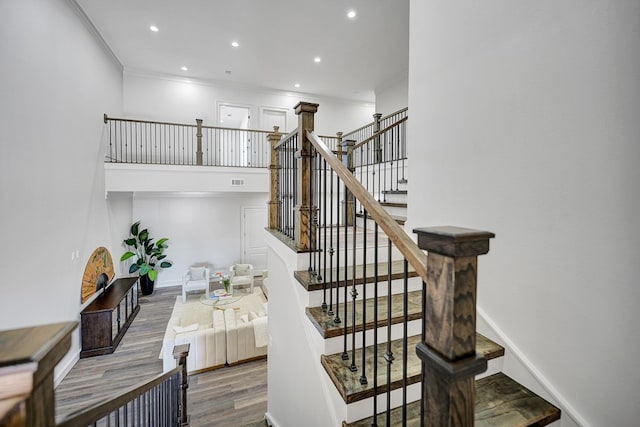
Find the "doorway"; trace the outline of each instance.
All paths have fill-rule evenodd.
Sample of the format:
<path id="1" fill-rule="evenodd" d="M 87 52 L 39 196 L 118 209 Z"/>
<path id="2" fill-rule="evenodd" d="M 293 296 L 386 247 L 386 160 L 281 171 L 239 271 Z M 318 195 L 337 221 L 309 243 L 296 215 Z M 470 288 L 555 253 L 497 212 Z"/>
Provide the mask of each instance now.
<path id="1" fill-rule="evenodd" d="M 242 207 L 241 231 L 242 237 L 242 262 L 252 264 L 254 268 L 254 274 L 260 274 L 267 269 L 267 246 L 265 240 L 265 224 L 267 224 L 267 207 Z"/>

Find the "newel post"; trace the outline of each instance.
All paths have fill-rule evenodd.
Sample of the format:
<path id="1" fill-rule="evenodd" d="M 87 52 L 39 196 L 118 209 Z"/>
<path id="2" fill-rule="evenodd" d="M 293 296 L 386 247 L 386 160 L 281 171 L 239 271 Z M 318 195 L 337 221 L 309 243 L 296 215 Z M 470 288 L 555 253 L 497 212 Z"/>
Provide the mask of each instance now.
<path id="1" fill-rule="evenodd" d="M 196 119 L 197 127 L 197 131 L 196 136 L 197 140 L 196 163 L 198 165 L 203 165 L 203 161 L 202 140 L 202 124 L 203 120 L 201 119 Z"/>
<path id="2" fill-rule="evenodd" d="M 312 235 L 314 234 L 312 228 L 312 203 L 313 199 L 312 188 L 312 154 L 311 143 L 307 137 L 307 131 L 314 131 L 314 116 L 318 108 L 318 104 L 314 103 L 300 102 L 294 107 L 296 116 L 298 114 L 298 136 L 299 150 L 296 154 L 297 170 L 297 186 L 296 190 L 298 204 L 295 208 L 295 240 L 298 250 L 311 250 L 312 246 Z"/>
<path id="3" fill-rule="evenodd" d="M 182 381 L 180 386 L 182 391 L 181 393 L 180 412 L 180 426 L 189 426 L 189 419 L 187 407 L 187 400 L 188 378 L 186 360 L 189 353 L 190 344 L 175 345 L 173 351 L 173 356 L 178 366 L 180 366 L 182 370 L 181 375 Z"/>
<path id="4" fill-rule="evenodd" d="M 418 239 L 418 246 L 422 249 L 428 251 L 427 262 L 426 310 L 423 318 L 426 341 L 417 345 L 417 353 L 423 363 L 423 418 L 425 426 L 474 426 L 475 375 L 486 371 L 487 361 L 482 355 L 476 355 L 476 302 L 477 280 L 477 256 L 489 252 L 489 239 L 495 237 L 493 233 L 462 228 L 446 226 L 414 229 Z"/>
<path id="5" fill-rule="evenodd" d="M 278 229 L 278 213 L 280 204 L 278 191 L 279 187 L 279 158 L 276 146 L 281 139 L 278 126 L 273 126 L 274 132 L 268 134 L 268 139 L 270 143 L 271 150 L 270 155 L 270 201 L 268 202 L 269 206 L 269 229 Z"/>
<path id="6" fill-rule="evenodd" d="M 344 189 L 345 198 L 344 202 L 345 216 L 345 226 L 350 226 L 354 224 L 355 218 L 355 212 L 354 208 L 355 202 L 355 197 L 345 184 Z M 354 152 L 355 140 L 343 140 L 341 143 L 343 148 L 340 152 L 346 153 L 346 158 L 343 157 L 343 162 L 352 174 L 355 172 L 354 161 Z"/>
<path id="7" fill-rule="evenodd" d="M 382 163 L 382 148 L 380 142 L 380 138 L 378 135 L 374 140 L 374 159 L 375 163 Z M 374 121 L 374 126 L 373 128 L 374 134 L 381 130 L 381 121 L 382 113 L 376 113 L 373 115 Z"/>

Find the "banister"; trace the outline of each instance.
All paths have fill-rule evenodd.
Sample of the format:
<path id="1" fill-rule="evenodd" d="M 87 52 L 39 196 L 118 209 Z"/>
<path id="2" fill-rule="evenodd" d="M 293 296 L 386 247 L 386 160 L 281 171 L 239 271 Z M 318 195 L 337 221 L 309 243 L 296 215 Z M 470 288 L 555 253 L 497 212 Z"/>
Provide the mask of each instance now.
<path id="1" fill-rule="evenodd" d="M 314 132 L 307 131 L 307 137 L 318 152 L 330 166 L 359 201 L 369 214 L 401 252 L 423 281 L 427 282 L 426 255 L 418 246 L 404 231 L 386 211 L 369 193 L 343 163 L 339 161 L 320 139 L 316 136 Z"/>
<path id="2" fill-rule="evenodd" d="M 98 420 L 107 416 L 127 404 L 134 399 L 140 396 L 173 377 L 181 375 L 186 376 L 186 360 L 189 350 L 188 345 L 178 346 L 174 349 L 174 356 L 178 361 L 178 365 L 173 369 L 169 371 L 158 375 L 149 380 L 130 387 L 114 396 L 107 397 L 100 402 L 88 408 L 76 411 L 64 417 L 60 422 L 56 423 L 57 427 L 82 427 L 93 424 Z M 185 378 L 180 385 L 184 393 L 186 393 Z M 180 403 L 186 410 L 186 403 L 183 396 Z M 181 419 L 187 416 L 183 411 Z"/>
<path id="3" fill-rule="evenodd" d="M 354 146 L 354 150 L 359 148 L 370 141 L 388 131 L 394 127 L 406 121 L 407 121 L 408 117 L 403 118 L 381 130 L 376 132 L 371 136 L 362 141 Z"/>
<path id="4" fill-rule="evenodd" d="M 281 139 L 273 148 L 274 150 L 279 148 L 282 145 L 298 134 L 298 128 L 296 128 L 288 134 L 281 138 Z"/>
<path id="5" fill-rule="evenodd" d="M 408 107 L 404 107 L 400 109 L 387 115 L 380 118 L 380 121 L 383 121 L 389 118 L 399 114 L 407 111 L 408 109 Z"/>
<path id="6" fill-rule="evenodd" d="M 159 124 L 164 125 L 181 126 L 188 127 L 192 127 L 196 128 L 198 126 L 193 124 L 176 123 L 168 122 L 154 121 L 144 120 L 132 119 L 120 118 L 108 117 L 107 114 L 104 114 L 104 122 L 106 123 L 109 121 L 117 121 L 133 123 Z M 204 125 L 203 128 L 207 128 Z"/>

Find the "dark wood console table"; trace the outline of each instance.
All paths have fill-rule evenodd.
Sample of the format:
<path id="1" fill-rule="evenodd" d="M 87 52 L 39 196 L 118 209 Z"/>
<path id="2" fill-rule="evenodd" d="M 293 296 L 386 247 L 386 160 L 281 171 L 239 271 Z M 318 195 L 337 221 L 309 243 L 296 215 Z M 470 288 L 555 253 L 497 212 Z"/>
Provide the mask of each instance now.
<path id="1" fill-rule="evenodd" d="M 131 323 L 139 311 L 138 290 L 138 277 L 128 277 L 115 280 L 110 286 L 81 312 L 81 332 L 82 350 L 79 358 L 84 358 L 99 355 L 113 353 Z"/>

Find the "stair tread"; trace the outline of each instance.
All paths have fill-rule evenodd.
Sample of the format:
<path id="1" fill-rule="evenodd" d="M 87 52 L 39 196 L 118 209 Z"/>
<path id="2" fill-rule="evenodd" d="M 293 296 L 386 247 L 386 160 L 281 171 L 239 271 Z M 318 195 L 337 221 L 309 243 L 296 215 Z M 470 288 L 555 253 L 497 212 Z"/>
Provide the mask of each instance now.
<path id="1" fill-rule="evenodd" d="M 381 206 L 390 207 L 407 208 L 407 203 L 389 202 L 380 202 L 380 204 Z"/>
<path id="2" fill-rule="evenodd" d="M 340 353 L 321 356 L 321 362 L 344 401 L 348 404 L 373 396 L 373 345 L 368 345 L 367 350 L 366 373 L 368 380 L 368 384 L 360 384 L 361 368 L 354 372 L 349 369 L 352 360 L 343 360 Z M 421 371 L 422 363 L 415 352 L 415 348 L 422 338 L 418 335 L 408 337 L 407 384 L 412 384 L 421 381 Z M 391 366 L 391 390 L 402 387 L 402 375 L 403 339 L 391 340 L 391 347 L 395 362 Z M 476 352 L 483 355 L 489 360 L 504 355 L 504 348 L 480 334 L 476 333 Z M 382 393 L 386 388 L 386 361 L 383 356 L 386 351 L 386 343 L 380 343 L 378 347 L 378 388 Z M 357 367 L 361 365 L 362 349 L 357 349 L 355 358 Z M 351 350 L 348 354 L 351 359 Z"/>
<path id="3" fill-rule="evenodd" d="M 329 338 L 344 335 L 344 323 L 334 323 L 335 315 L 330 315 L 320 307 L 307 307 L 306 312 L 312 323 L 324 338 Z M 414 320 L 422 318 L 422 291 L 414 291 L 408 293 L 408 320 Z M 392 324 L 402 323 L 404 319 L 403 302 L 403 294 L 394 294 L 392 297 Z M 378 327 L 386 325 L 388 315 L 386 298 L 378 298 L 377 302 L 378 310 Z M 376 301 L 374 298 L 368 298 L 365 302 L 368 318 L 365 330 L 371 329 L 375 327 L 373 319 L 373 312 Z M 362 299 L 356 302 L 356 331 L 363 331 L 362 316 Z M 334 306 L 334 312 L 342 316 L 344 312 L 344 303 L 340 303 L 336 309 Z M 347 304 L 347 312 L 351 315 L 353 303 L 350 300 Z M 347 320 L 351 326 L 352 321 L 351 317 Z M 350 326 L 349 332 L 352 330 Z"/>
<path id="4" fill-rule="evenodd" d="M 404 225 L 406 222 L 406 217 L 394 215 L 390 215 L 392 219 L 393 219 L 400 225 Z M 362 213 L 356 213 L 356 217 L 362 218 L 365 215 Z M 367 215 L 367 219 L 371 219 L 372 221 L 372 217 L 369 215 Z"/>
<path id="5" fill-rule="evenodd" d="M 522 427 L 529 426 L 544 426 L 560 419 L 561 410 L 503 373 L 497 373 L 476 381 L 475 422 L 475 427 L 512 426 Z M 421 400 L 407 404 L 407 427 L 420 427 L 420 412 Z M 391 410 L 391 426 L 397 426 L 402 425 L 402 407 Z M 343 427 L 368 427 L 372 425 L 373 416 L 353 423 L 343 423 Z M 377 425 L 386 425 L 386 413 L 378 416 Z"/>
<path id="6" fill-rule="evenodd" d="M 383 190 L 382 194 L 408 194 L 407 191 L 408 190 Z"/>
<path id="7" fill-rule="evenodd" d="M 294 276 L 303 287 L 308 291 L 323 290 L 323 282 L 317 282 L 311 275 L 309 271 L 305 270 L 294 271 Z M 328 288 L 330 283 L 335 289 L 338 276 L 341 280 L 338 284 L 339 287 L 343 287 L 345 271 L 344 267 L 339 268 L 327 269 L 326 283 Z M 356 284 L 369 283 L 374 283 L 374 264 L 367 264 L 367 277 L 363 279 L 363 270 L 362 265 L 356 265 Z M 391 263 L 392 270 L 391 275 L 391 280 L 403 278 L 403 260 L 398 260 Z M 388 262 L 378 262 L 379 281 L 387 281 Z M 346 270 L 348 281 L 348 285 L 351 285 L 352 275 L 352 269 L 349 265 Z M 415 270 L 409 264 L 409 277 L 416 276 Z M 334 280 L 330 281 L 331 277 Z"/>

